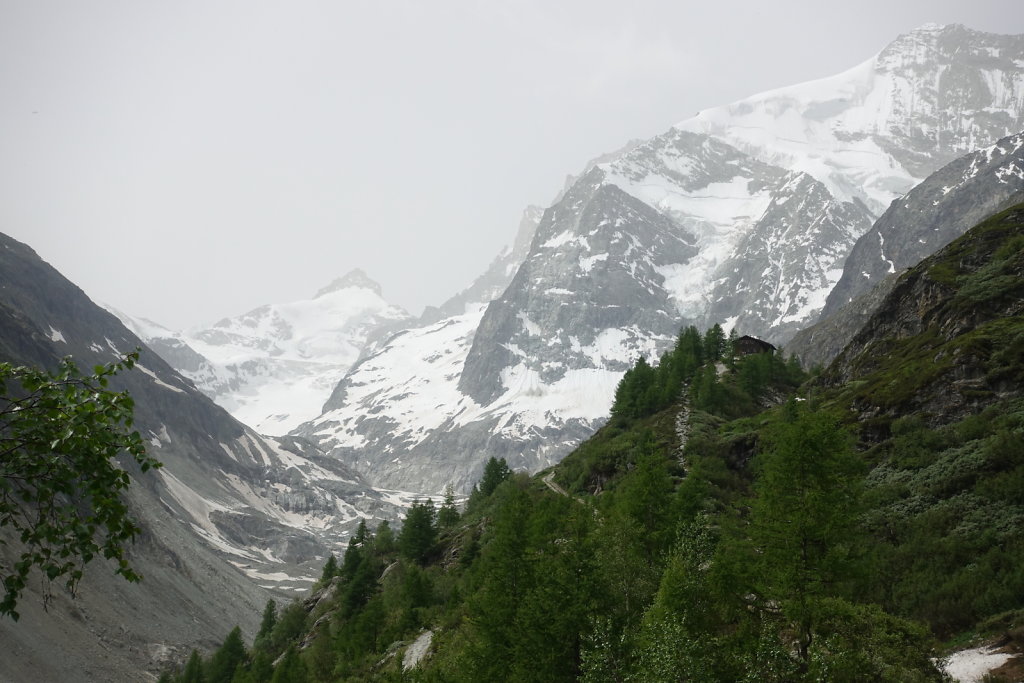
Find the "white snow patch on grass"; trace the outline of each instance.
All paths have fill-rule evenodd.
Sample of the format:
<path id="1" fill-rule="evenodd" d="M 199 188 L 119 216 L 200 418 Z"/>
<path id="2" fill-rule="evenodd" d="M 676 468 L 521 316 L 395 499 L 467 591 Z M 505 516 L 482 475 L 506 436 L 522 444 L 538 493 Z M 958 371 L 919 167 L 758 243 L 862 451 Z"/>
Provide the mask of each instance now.
<path id="1" fill-rule="evenodd" d="M 947 674 L 960 683 L 979 683 L 987 673 L 1001 666 L 1014 656 L 1010 654 L 995 652 L 987 646 L 954 652 L 945 663 L 944 669 Z"/>

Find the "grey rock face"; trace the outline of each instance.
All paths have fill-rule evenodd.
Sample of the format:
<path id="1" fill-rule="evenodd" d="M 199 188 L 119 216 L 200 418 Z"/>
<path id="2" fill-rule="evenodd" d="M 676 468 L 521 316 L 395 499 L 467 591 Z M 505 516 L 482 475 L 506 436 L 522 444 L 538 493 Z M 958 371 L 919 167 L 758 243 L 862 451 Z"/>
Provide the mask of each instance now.
<path id="1" fill-rule="evenodd" d="M 830 195 L 823 185 L 806 174 L 792 174 L 773 192 L 771 204 L 717 272 L 712 303 L 702 321 L 705 327 L 720 321 L 730 321 L 730 326 L 777 344 L 785 343 L 795 331 L 806 325 L 819 309 L 854 241 L 871 224 L 871 217 L 864 205 L 857 202 L 839 202 Z"/>
<path id="2" fill-rule="evenodd" d="M 1000 341 L 988 343 L 959 343 L 982 329 L 993 335 L 992 324 L 1020 320 L 1024 312 L 1024 267 L 1012 242 L 1024 231 L 1024 203 L 1018 203 L 993 217 L 991 223 L 968 230 L 964 235 L 901 274 L 876 310 L 816 381 L 823 386 L 845 385 L 883 367 L 891 367 L 892 354 L 899 342 L 917 336 L 913 347 L 896 351 L 913 363 L 929 358 L 937 371 L 910 378 L 890 369 L 888 385 L 856 396 L 851 407 L 865 417 L 883 414 L 895 417 L 913 413 L 933 424 L 949 424 L 970 415 L 976 415 L 993 403 L 1018 399 L 1023 389 L 1011 372 L 994 371 L 992 345 L 1000 346 Z M 915 388 L 909 395 L 898 391 L 904 381 Z M 992 280 L 993 266 L 1000 275 Z"/>
<path id="3" fill-rule="evenodd" d="M 165 465 L 160 470 L 133 474 L 128 499 L 144 536 L 131 552 L 131 561 L 146 579 L 135 586 L 114 577 L 101 560 L 94 561 L 82 586 L 82 602 L 61 599 L 51 610 L 61 616 L 43 615 L 37 595 L 27 595 L 22 606 L 27 618 L 17 624 L 0 622 L 0 643 L 15 643 L 16 658 L 0 657 L 0 680 L 139 680 L 139 672 L 160 670 L 165 655 L 186 656 L 191 648 L 215 645 L 237 623 L 251 636 L 261 607 L 272 594 L 279 598 L 310 587 L 329 551 L 339 552 L 362 517 L 397 519 L 403 510 L 394 496 L 369 489 L 360 476 L 298 439 L 273 440 L 258 436 L 208 399 L 110 314 L 96 305 L 25 245 L 0 234 L 0 353 L 5 361 L 53 367 L 62 356 L 71 355 L 82 368 L 109 362 L 121 354 L 142 346 L 137 368 L 114 378 L 115 389 L 128 389 L 135 402 L 135 429 L 142 435 L 149 453 Z"/>
<path id="4" fill-rule="evenodd" d="M 551 384 L 565 376 L 566 370 L 601 367 L 624 371 L 628 359 L 617 356 L 603 357 L 587 350 L 605 330 L 622 330 L 635 338 L 624 342 L 639 352 L 645 348 L 642 337 L 650 335 L 671 338 L 677 330 L 676 320 L 665 312 L 669 299 L 657 267 L 688 261 L 696 252 L 693 238 L 680 230 L 670 219 L 616 187 L 602 183 L 604 173 L 597 168 L 582 179 L 545 216 L 537 230 L 530 253 L 505 293 L 489 305 L 478 329 L 459 382 L 459 390 L 487 406 L 505 390 L 499 377 L 506 368 L 518 364 L 537 373 L 541 382 Z"/>
<path id="5" fill-rule="evenodd" d="M 906 269 L 947 244 L 984 218 L 1019 201 L 1019 195 L 1024 189 L 1024 132 L 1002 138 L 993 145 L 955 160 L 934 173 L 903 197 L 894 201 L 887 211 L 858 241 L 846 262 L 842 276 L 829 296 L 821 315 L 823 319 L 833 314 L 856 297 L 868 291 L 887 275 Z"/>
<path id="6" fill-rule="evenodd" d="M 853 336 L 868 320 L 895 285 L 901 271 L 884 277 L 875 287 L 843 306 L 834 313 L 812 325 L 797 332 L 785 347 L 785 353 L 797 357 L 805 368 L 825 367 L 838 355 Z"/>
<path id="7" fill-rule="evenodd" d="M 893 92 L 891 115 L 871 133 L 880 146 L 916 177 L 924 177 L 941 165 L 1004 136 L 1008 132 L 1024 129 L 1024 119 L 1020 99 L 1024 84 L 1020 65 L 1024 60 L 1024 37 L 1017 35 L 998 35 L 973 30 L 960 25 L 926 27 L 899 37 L 879 54 L 876 60 L 876 73 L 914 86 L 912 92 L 899 97 Z"/>

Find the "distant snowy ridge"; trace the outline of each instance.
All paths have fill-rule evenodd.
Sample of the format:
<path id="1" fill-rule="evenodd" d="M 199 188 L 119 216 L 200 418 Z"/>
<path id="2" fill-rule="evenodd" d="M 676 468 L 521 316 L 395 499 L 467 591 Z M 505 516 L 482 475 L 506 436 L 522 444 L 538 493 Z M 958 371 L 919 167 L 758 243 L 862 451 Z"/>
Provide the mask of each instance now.
<path id="1" fill-rule="evenodd" d="M 111 310 L 129 327 L 199 388 L 242 422 L 265 434 L 285 434 L 303 421 L 319 414 L 332 389 L 368 346 L 372 347 L 394 332 L 414 322 L 410 314 L 383 299 L 380 286 L 359 270 L 354 270 L 320 290 L 313 298 L 282 304 L 265 305 L 239 316 L 223 319 L 211 327 L 187 333 L 173 332 L 146 319 L 136 318 Z"/>

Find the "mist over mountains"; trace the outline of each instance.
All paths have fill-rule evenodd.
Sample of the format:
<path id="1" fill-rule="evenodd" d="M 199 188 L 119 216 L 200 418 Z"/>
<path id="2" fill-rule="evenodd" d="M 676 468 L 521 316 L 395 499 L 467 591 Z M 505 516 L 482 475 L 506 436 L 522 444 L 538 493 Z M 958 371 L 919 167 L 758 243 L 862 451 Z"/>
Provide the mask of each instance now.
<path id="1" fill-rule="evenodd" d="M 321 415 L 297 430 L 374 481 L 437 490 L 453 480 L 463 490 L 474 481 L 488 455 L 506 457 L 512 465 L 534 471 L 555 462 L 602 422 L 619 374 L 639 355 L 659 356 L 684 322 L 706 327 L 714 323 L 784 345 L 796 331 L 817 320 L 855 245 L 891 202 L 951 159 L 1024 129 L 1022 38 L 979 33 L 960 26 L 927 26 L 899 38 L 873 58 L 837 76 L 766 93 L 699 114 L 659 136 L 601 159 L 573 181 L 541 218 L 528 251 L 506 290 L 483 309 L 404 333 L 347 373 Z M 429 391 L 408 385 L 409 376 L 432 377 Z M 431 338 L 444 341 L 443 362 Z M 404 368 L 393 377 L 387 368 Z"/>
<path id="2" fill-rule="evenodd" d="M 19 659 L 0 672 L 22 680 L 64 679 L 108 644 L 110 623 L 121 622 L 134 632 L 133 648 L 116 656 L 93 679 L 132 680 L 131 671 L 154 671 L 198 645 L 208 646 L 236 622 L 252 634 L 259 605 L 270 596 L 304 595 L 330 553 L 340 553 L 361 522 L 398 521 L 415 499 L 453 489 L 468 495 L 491 457 L 530 474 L 555 465 L 606 423 L 619 381 L 641 356 L 655 364 L 688 325 L 751 335 L 796 352 L 808 364 L 830 362 L 887 300 L 889 322 L 909 316 L 887 297 L 899 274 L 944 247 L 988 216 L 1022 201 L 1024 179 L 1024 36 L 999 36 L 957 26 L 929 25 L 899 37 L 876 56 L 836 76 L 767 92 L 702 112 L 658 135 L 596 158 L 559 190 L 548 208 L 528 207 L 512 242 L 469 287 L 417 318 L 387 301 L 379 285 L 356 269 L 303 300 L 266 305 L 197 331 L 173 331 L 133 313 L 104 311 L 17 240 L 3 241 L 0 354 L 7 361 L 45 365 L 68 353 L 87 366 L 144 344 L 139 369 L 122 380 L 138 403 L 137 428 L 165 467 L 154 477 L 134 477 L 131 496 L 145 533 L 135 558 L 150 579 L 128 592 L 100 577 L 80 605 L 83 618 L 51 627 L 43 614 L 32 614 L 20 636 L 5 624 L 0 637 L 18 642 Z M 108 595 L 157 610 L 166 596 L 177 604 L 147 625 L 145 615 L 107 608 Z M 38 643 L 58 638 L 86 644 L 49 663 Z M 853 351 L 846 351 L 835 385 L 857 376 Z M 203 601 L 210 594 L 230 596 L 234 606 L 220 615 Z M 982 404 L 965 392 L 957 418 Z M 860 352 L 880 337 L 860 334 Z"/>
<path id="3" fill-rule="evenodd" d="M 185 345 L 203 358 L 179 352 L 176 367 L 243 421 L 265 432 L 301 434 L 378 485 L 439 493 L 448 483 L 467 491 L 489 456 L 505 457 L 513 466 L 533 471 L 554 463 L 602 423 L 619 376 L 640 355 L 656 357 L 669 346 L 682 323 L 706 327 L 715 323 L 783 345 L 823 314 L 829 315 L 895 267 L 905 268 L 930 251 L 899 229 L 876 228 L 877 248 L 862 239 L 893 201 L 953 159 L 1024 129 L 1024 44 L 1020 37 L 988 34 L 957 25 L 927 25 L 897 38 L 876 56 L 838 75 L 764 93 L 701 112 L 653 139 L 631 141 L 618 151 L 598 156 L 560 190 L 549 209 L 528 208 L 514 241 L 473 285 L 416 321 L 381 298 L 376 285 L 331 295 L 353 311 L 327 310 L 323 302 L 267 306 L 169 343 L 147 336 L 162 347 Z M 951 234 L 927 243 L 935 249 L 956 235 Z M 989 205 L 960 220 L 963 229 Z M 851 251 L 860 271 L 846 268 Z"/>

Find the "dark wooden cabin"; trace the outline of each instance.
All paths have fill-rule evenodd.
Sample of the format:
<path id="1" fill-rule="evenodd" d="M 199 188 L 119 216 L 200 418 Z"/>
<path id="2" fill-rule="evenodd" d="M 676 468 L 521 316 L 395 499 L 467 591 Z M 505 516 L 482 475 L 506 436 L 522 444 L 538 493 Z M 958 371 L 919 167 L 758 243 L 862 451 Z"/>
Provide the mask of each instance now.
<path id="1" fill-rule="evenodd" d="M 749 336 L 745 335 L 738 338 L 733 341 L 733 351 L 736 356 L 744 356 L 759 353 L 775 353 L 776 347 L 765 341 Z"/>

